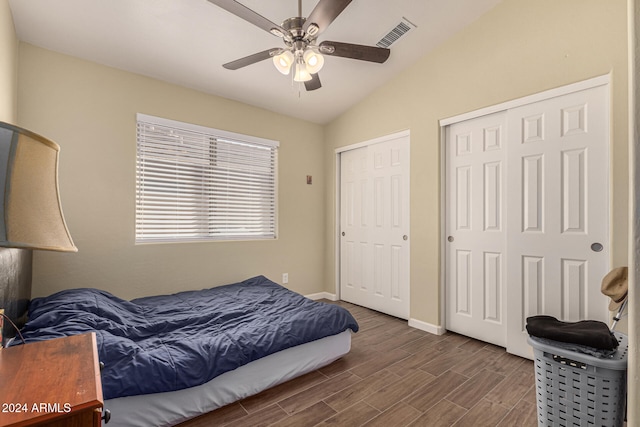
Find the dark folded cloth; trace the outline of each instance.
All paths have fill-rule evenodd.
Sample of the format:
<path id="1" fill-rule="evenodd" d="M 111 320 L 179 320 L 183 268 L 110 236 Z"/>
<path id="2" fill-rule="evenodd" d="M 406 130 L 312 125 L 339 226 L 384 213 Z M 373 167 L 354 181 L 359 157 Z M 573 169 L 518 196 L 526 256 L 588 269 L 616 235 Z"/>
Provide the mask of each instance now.
<path id="1" fill-rule="evenodd" d="M 588 320 L 576 322 L 562 322 L 551 316 L 540 315 L 536 316 L 528 317 L 526 328 L 528 333 L 533 336 L 566 343 L 570 343 L 592 347 L 597 349 L 612 350 L 618 348 L 618 341 L 605 323 L 598 321 Z"/>
<path id="2" fill-rule="evenodd" d="M 599 349 L 588 346 L 582 345 L 551 340 L 534 336 L 530 336 L 532 341 L 547 345 L 559 349 L 567 350 L 587 354 L 599 358 L 611 358 L 616 352 L 616 350 L 611 350 Z"/>

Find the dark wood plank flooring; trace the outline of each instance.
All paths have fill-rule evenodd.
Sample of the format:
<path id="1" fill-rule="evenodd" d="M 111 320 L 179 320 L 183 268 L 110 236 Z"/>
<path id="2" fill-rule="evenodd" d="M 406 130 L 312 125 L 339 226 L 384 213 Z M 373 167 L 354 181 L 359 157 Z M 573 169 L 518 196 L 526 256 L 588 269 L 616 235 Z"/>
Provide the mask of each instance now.
<path id="1" fill-rule="evenodd" d="M 352 336 L 352 348 L 349 354 L 325 367 L 258 394 L 181 424 L 182 427 L 227 426 L 239 427 L 274 426 L 368 426 L 394 427 L 411 426 L 537 426 L 534 381 L 534 370 L 532 362 L 506 353 L 505 349 L 452 333 L 437 336 L 409 327 L 405 321 L 344 302 L 335 302 L 350 311 L 360 324 L 360 332 Z"/>

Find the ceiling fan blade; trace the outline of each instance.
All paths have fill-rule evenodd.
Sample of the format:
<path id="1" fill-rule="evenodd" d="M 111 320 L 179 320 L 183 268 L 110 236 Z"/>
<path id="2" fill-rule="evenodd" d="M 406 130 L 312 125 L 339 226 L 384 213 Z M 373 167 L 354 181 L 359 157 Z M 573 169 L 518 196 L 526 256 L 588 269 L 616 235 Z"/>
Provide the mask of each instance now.
<path id="1" fill-rule="evenodd" d="M 307 91 L 311 91 L 316 90 L 322 87 L 319 77 L 320 76 L 316 73 L 317 74 L 311 74 L 312 79 L 308 81 L 305 82 L 305 87 Z"/>
<path id="2" fill-rule="evenodd" d="M 380 63 L 384 63 L 388 58 L 390 54 L 390 49 L 377 47 L 330 41 L 324 41 L 319 45 L 321 53 L 331 56 L 335 56 Z"/>
<path id="3" fill-rule="evenodd" d="M 290 35 L 288 31 L 252 10 L 240 3 L 234 0 L 208 0 L 208 1 L 237 16 L 274 35 L 290 39 Z"/>
<path id="4" fill-rule="evenodd" d="M 318 31 L 310 35 L 316 36 L 325 30 L 342 12 L 351 2 L 353 0 L 320 0 L 307 19 L 302 29 L 307 32 L 310 25 L 314 24 L 318 27 Z"/>
<path id="5" fill-rule="evenodd" d="M 279 48 L 273 48 L 267 50 L 250 55 L 228 63 L 224 64 L 223 63 L 223 67 L 230 70 L 234 70 L 271 58 L 279 53 L 283 50 Z"/>

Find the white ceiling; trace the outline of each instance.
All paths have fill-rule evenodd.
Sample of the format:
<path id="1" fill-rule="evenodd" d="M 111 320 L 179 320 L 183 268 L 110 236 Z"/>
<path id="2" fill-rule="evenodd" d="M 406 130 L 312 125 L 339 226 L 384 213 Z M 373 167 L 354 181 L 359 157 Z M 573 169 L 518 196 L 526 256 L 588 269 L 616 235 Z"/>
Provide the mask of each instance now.
<path id="1" fill-rule="evenodd" d="M 312 92 L 307 92 L 275 69 L 271 61 L 265 61 L 234 71 L 223 69 L 222 64 L 269 48 L 282 46 L 282 40 L 266 32 L 204 0 L 9 0 L 18 37 L 22 41 L 48 49 L 242 102 L 294 117 L 324 124 L 335 118 L 362 99 L 369 93 L 498 4 L 502 0 L 354 0 L 320 37 L 318 41 L 329 40 L 369 45 L 374 45 L 404 17 L 418 26 L 392 46 L 389 60 L 384 65 L 328 56 L 320 76 L 323 88 Z M 239 0 L 243 4 L 276 23 L 297 15 L 297 0 Z M 318 0 L 303 0 L 303 15 L 308 16 Z"/>

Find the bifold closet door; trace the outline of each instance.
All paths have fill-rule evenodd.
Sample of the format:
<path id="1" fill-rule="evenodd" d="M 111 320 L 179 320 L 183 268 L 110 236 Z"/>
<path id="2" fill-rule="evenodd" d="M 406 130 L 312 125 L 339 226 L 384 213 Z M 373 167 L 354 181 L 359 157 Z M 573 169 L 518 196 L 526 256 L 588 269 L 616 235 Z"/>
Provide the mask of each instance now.
<path id="1" fill-rule="evenodd" d="M 446 328 L 450 330 L 501 346 L 506 346 L 505 288 L 506 259 L 505 248 L 505 208 L 504 201 L 506 113 L 502 112 L 454 124 L 447 128 L 446 156 L 447 160 L 446 191 L 447 224 L 446 229 Z"/>
<path id="2" fill-rule="evenodd" d="M 409 228 L 409 136 L 407 135 L 341 153 L 340 254 L 340 299 L 405 319 L 409 319 Z"/>

